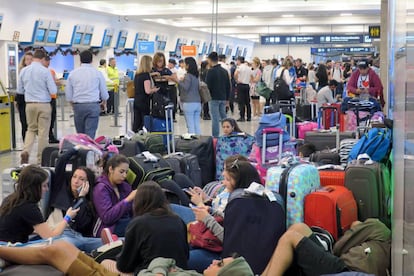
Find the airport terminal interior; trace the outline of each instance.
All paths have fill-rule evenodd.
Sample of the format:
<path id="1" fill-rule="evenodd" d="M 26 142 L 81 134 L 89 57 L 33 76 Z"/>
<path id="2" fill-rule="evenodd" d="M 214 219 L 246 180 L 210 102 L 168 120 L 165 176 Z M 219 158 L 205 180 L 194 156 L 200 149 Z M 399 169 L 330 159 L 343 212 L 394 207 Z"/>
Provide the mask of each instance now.
<path id="1" fill-rule="evenodd" d="M 293 60 L 301 59 L 305 66 L 322 64 L 331 61 L 343 64 L 361 60 L 374 62 L 383 86 L 385 103 L 383 111 L 393 122 L 393 161 L 392 174 L 393 182 L 392 213 L 392 275 L 414 275 L 414 150 L 407 145 L 414 141 L 414 42 L 414 0 L 367 0 L 363 1 L 297 0 L 164 0 L 157 1 L 143 0 L 62 1 L 52 0 L 24 0 L 14 1 L 0 0 L 0 80 L 3 87 L 0 91 L 0 171 L 20 165 L 20 155 L 24 146 L 18 112 L 12 96 L 18 86 L 19 64 L 25 53 L 42 47 L 50 56 L 50 66 L 56 73 L 57 78 L 62 80 L 58 89 L 55 137 L 60 140 L 66 135 L 75 133 L 73 110 L 65 98 L 65 86 L 68 73 L 80 66 L 79 54 L 88 48 L 93 54 L 93 66 L 98 67 L 100 61 L 115 58 L 120 80 L 119 92 L 116 96 L 119 106 L 118 113 L 100 116 L 97 134 L 112 137 L 127 135 L 132 129 L 131 102 L 127 94 L 127 82 L 133 77 L 142 56 L 163 52 L 167 61 L 173 58 L 176 63 L 187 56 L 193 56 L 199 64 L 213 51 L 225 57 L 227 65 L 241 56 L 250 63 L 257 57 L 261 61 L 276 59 L 280 61 L 290 56 Z M 238 122 L 242 131 L 253 135 L 259 125 L 260 117 L 252 115 L 251 121 Z M 177 113 L 174 129 L 175 134 L 180 135 L 187 132 L 185 117 Z M 202 135 L 212 136 L 211 121 L 200 118 Z M 235 103 L 235 110 L 226 112 L 228 117 L 239 119 L 239 108 Z M 36 145 L 30 156 L 30 163 L 36 163 Z"/>

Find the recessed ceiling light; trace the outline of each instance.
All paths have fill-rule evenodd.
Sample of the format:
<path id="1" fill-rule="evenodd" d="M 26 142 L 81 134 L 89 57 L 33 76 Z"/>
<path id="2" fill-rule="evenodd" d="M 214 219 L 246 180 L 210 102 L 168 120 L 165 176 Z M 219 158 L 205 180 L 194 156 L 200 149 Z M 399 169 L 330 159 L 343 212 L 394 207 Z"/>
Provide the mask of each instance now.
<path id="1" fill-rule="evenodd" d="M 352 16 L 352 13 L 341 13 L 340 16 Z"/>
<path id="2" fill-rule="evenodd" d="M 248 16 L 246 15 L 239 15 L 236 17 L 240 19 L 243 18 L 248 18 Z"/>
<path id="3" fill-rule="evenodd" d="M 283 14 L 282 17 L 287 18 L 291 18 L 295 16 L 292 14 Z"/>

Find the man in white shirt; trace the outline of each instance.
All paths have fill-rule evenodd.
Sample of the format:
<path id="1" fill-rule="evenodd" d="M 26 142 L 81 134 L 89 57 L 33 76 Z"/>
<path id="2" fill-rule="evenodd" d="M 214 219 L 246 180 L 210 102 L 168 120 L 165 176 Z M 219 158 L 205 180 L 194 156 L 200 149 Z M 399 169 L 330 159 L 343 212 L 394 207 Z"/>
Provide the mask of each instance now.
<path id="1" fill-rule="evenodd" d="M 168 82 L 168 86 L 170 97 L 174 104 L 174 113 L 173 111 L 174 119 L 175 122 L 175 115 L 177 111 L 177 108 L 179 108 L 181 114 L 182 107 L 181 109 L 181 103 L 179 99 L 179 93 L 176 92 L 178 91 L 177 84 L 173 80 L 169 80 Z M 171 74 L 177 74 L 177 78 L 178 76 L 178 71 L 175 66 L 176 66 L 176 60 L 172 58 L 168 60 L 167 68 L 173 73 Z M 185 74 L 181 77 L 184 78 Z"/>
<path id="2" fill-rule="evenodd" d="M 237 68 L 235 72 L 235 79 L 237 83 L 238 99 L 239 106 L 240 112 L 240 117 L 237 121 L 241 122 L 245 122 L 245 114 L 247 117 L 247 121 L 251 121 L 251 113 L 250 98 L 249 91 L 250 93 L 250 88 L 249 84 L 251 80 L 252 75 L 252 71 L 250 67 L 245 63 L 244 57 L 237 57 Z"/>
<path id="3" fill-rule="evenodd" d="M 330 103 L 335 103 L 336 101 L 335 97 L 333 95 L 338 85 L 338 83 L 336 80 L 332 79 L 333 80 L 330 80 L 328 85 L 319 90 L 317 94 L 317 100 L 318 104 L 317 108 L 319 109 L 323 104 Z"/>

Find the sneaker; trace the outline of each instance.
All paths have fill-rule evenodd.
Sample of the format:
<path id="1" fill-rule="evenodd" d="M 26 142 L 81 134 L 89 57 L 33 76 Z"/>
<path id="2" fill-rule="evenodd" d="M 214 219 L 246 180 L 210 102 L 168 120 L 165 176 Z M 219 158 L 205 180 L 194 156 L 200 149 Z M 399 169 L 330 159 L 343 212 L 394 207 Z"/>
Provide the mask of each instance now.
<path id="1" fill-rule="evenodd" d="M 114 234 L 112 234 L 111 230 L 108 228 L 104 228 L 101 233 L 101 239 L 103 244 L 108 244 L 113 243 L 113 242 L 118 240 L 118 236 Z"/>
<path id="2" fill-rule="evenodd" d="M 238 122 L 245 122 L 245 119 L 241 118 L 236 121 Z"/>
<path id="3" fill-rule="evenodd" d="M 29 153 L 27 151 L 23 151 L 20 156 L 21 158 L 20 164 L 22 165 L 24 164 L 28 164 L 29 162 Z"/>

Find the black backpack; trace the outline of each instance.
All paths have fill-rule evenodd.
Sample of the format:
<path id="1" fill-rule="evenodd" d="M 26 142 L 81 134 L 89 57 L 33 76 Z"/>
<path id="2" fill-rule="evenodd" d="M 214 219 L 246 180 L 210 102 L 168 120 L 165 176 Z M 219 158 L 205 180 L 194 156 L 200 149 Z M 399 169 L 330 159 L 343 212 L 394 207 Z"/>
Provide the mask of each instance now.
<path id="1" fill-rule="evenodd" d="M 287 69 L 283 69 L 280 75 L 281 76 L 276 77 L 275 81 L 274 82 L 274 91 L 276 99 L 276 101 L 285 100 L 290 100 L 292 97 L 293 96 L 290 90 L 290 88 L 289 86 L 283 78 L 284 72 Z"/>

